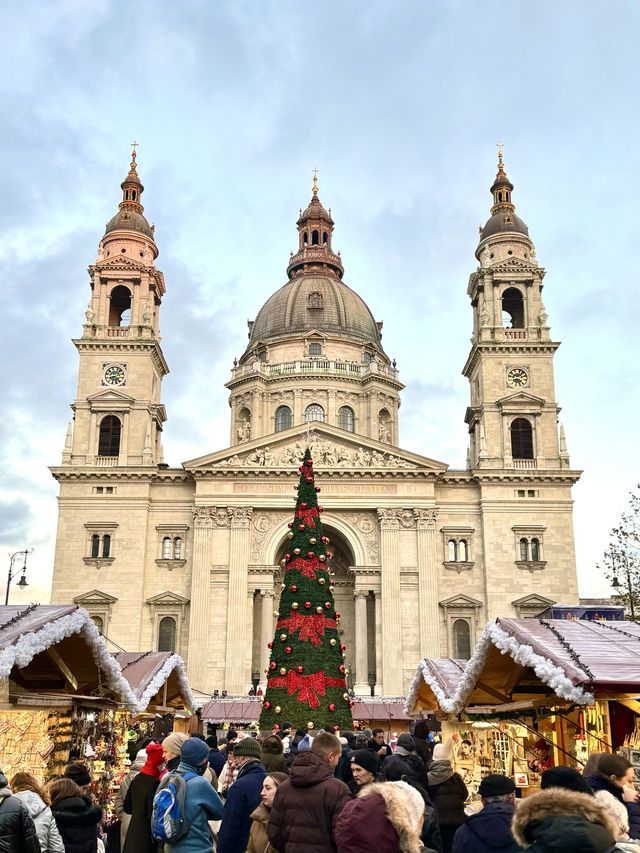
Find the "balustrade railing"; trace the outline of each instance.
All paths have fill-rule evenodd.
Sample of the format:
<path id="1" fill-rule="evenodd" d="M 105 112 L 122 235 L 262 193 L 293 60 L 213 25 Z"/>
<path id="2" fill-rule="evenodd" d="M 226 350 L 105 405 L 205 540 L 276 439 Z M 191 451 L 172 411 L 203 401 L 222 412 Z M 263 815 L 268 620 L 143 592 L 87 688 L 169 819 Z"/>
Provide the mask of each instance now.
<path id="1" fill-rule="evenodd" d="M 386 376 L 397 379 L 398 373 L 397 369 L 376 361 L 359 363 L 321 359 L 306 359 L 289 362 L 270 364 L 272 363 L 256 361 L 251 364 L 237 366 L 231 370 L 233 379 L 258 373 L 267 376 L 277 376 L 299 374 L 334 374 L 358 376 L 379 375 Z"/>
<path id="2" fill-rule="evenodd" d="M 119 457 L 117 456 L 96 456 L 95 463 L 97 467 L 112 467 L 118 465 Z"/>
<path id="3" fill-rule="evenodd" d="M 513 467 L 517 469 L 537 469 L 537 461 L 533 459 L 513 459 Z"/>

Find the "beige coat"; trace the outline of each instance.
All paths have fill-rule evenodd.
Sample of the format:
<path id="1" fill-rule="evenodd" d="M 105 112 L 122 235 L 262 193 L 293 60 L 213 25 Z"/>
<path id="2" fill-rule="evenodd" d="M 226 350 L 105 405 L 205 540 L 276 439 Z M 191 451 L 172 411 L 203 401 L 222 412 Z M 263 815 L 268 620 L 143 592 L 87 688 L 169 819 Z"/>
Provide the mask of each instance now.
<path id="1" fill-rule="evenodd" d="M 248 844 L 246 849 L 246 853 L 279 853 L 269 842 L 266 828 L 269 820 L 270 812 L 262 803 L 251 813 L 252 822 Z"/>

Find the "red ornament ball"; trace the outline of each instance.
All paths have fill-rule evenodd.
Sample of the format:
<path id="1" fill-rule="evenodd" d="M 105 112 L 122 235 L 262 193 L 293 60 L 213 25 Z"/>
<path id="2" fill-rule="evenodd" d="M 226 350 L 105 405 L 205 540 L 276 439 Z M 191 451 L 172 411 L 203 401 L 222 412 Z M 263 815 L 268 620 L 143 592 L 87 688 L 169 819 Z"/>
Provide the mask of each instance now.
<path id="1" fill-rule="evenodd" d="M 325 609 L 330 609 L 331 605 L 331 604 L 328 600 L 324 605 Z"/>
<path id="2" fill-rule="evenodd" d="M 273 645 L 272 641 L 271 643 L 270 641 L 267 645 L 268 649 L 272 649 Z"/>
<path id="3" fill-rule="evenodd" d="M 288 645 L 285 649 L 285 651 L 287 654 L 291 654 L 292 650 L 293 649 L 289 646 Z"/>
<path id="4" fill-rule="evenodd" d="M 300 465 L 302 466 L 299 466 L 299 472 L 302 473 L 303 473 L 305 469 L 304 470 L 304 466 Z"/>
<path id="5" fill-rule="evenodd" d="M 324 544 L 326 544 L 328 541 L 327 537 L 323 535 L 321 538 L 321 542 Z"/>
<path id="6" fill-rule="evenodd" d="M 308 476 L 307 475 L 306 480 L 307 483 L 311 483 L 313 480 L 314 479 L 310 476 Z"/>
<path id="7" fill-rule="evenodd" d="M 318 506 L 318 511 L 319 513 L 323 512 L 323 508 L 322 506 Z"/>
<path id="8" fill-rule="evenodd" d="M 309 609 L 311 606 L 311 602 L 307 601 L 305 603 L 305 608 Z"/>
<path id="9" fill-rule="evenodd" d="M 341 651 L 345 651 L 346 650 L 346 646 L 343 644 L 341 644 L 340 647 Z"/>
<path id="10" fill-rule="evenodd" d="M 291 555 L 289 554 L 291 553 L 286 553 L 285 556 L 285 560 L 289 560 Z"/>
<path id="11" fill-rule="evenodd" d="M 271 704 L 269 701 L 265 701 L 263 707 L 268 710 L 271 706 Z"/>
<path id="12" fill-rule="evenodd" d="M 336 611 L 335 615 L 336 619 L 340 619 L 340 613 Z"/>
<path id="13" fill-rule="evenodd" d="M 330 711 L 335 711 L 336 709 L 335 703 L 334 705 L 333 703 L 328 706 Z"/>
<path id="14" fill-rule="evenodd" d="M 291 586 L 291 590 L 292 592 L 296 592 L 298 588 L 295 584 Z"/>
<path id="15" fill-rule="evenodd" d="M 273 660 L 270 664 L 270 668 L 273 669 L 277 668 L 276 667 L 276 664 Z"/>
<path id="16" fill-rule="evenodd" d="M 313 463 L 312 459 L 310 457 L 305 464 L 309 467 L 312 467 Z"/>
<path id="17" fill-rule="evenodd" d="M 350 707 L 354 707 L 354 703 L 353 700 L 350 700 L 349 705 L 350 703 Z"/>
<path id="18" fill-rule="evenodd" d="M 274 724 L 273 729 L 275 730 L 273 731 L 278 731 L 280 728 L 279 724 Z"/>
<path id="19" fill-rule="evenodd" d="M 298 527 L 299 530 L 302 531 L 305 529 L 305 525 L 303 524 L 299 524 Z"/>
<path id="20" fill-rule="evenodd" d="M 316 492 L 319 493 L 321 492 L 321 488 L 318 486 L 316 486 L 315 489 Z"/>
<path id="21" fill-rule="evenodd" d="M 288 528 L 291 529 L 293 526 L 293 522 L 289 522 L 288 524 Z"/>
<path id="22" fill-rule="evenodd" d="M 307 503 L 305 502 L 301 502 L 300 507 L 303 510 L 307 508 Z"/>
<path id="23" fill-rule="evenodd" d="M 342 673 L 346 672 L 345 671 L 345 667 L 342 663 L 339 667 L 339 671 Z"/>
<path id="24" fill-rule="evenodd" d="M 303 673 L 303 667 L 302 665 L 298 665 L 296 669 L 296 670 L 299 674 Z"/>
<path id="25" fill-rule="evenodd" d="M 313 558 L 315 555 L 313 551 L 309 551 L 307 556 L 310 558 Z"/>

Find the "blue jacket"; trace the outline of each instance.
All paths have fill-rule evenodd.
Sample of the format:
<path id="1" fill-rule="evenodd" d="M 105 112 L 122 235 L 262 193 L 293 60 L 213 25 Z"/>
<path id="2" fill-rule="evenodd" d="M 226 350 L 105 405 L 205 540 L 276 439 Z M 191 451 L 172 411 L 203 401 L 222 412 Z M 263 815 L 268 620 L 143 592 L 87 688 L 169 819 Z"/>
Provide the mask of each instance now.
<path id="1" fill-rule="evenodd" d="M 226 755 L 221 752 L 217 747 L 210 749 L 209 758 L 209 766 L 216 774 L 219 777 L 222 770 L 226 762 Z"/>
<path id="2" fill-rule="evenodd" d="M 251 825 L 251 814 L 261 802 L 260 796 L 264 779 L 267 774 L 263 765 L 257 760 L 249 760 L 243 764 L 239 771 L 235 782 L 229 788 L 222 818 L 222 823 L 218 836 L 217 853 L 245 853 L 249 837 Z"/>
<path id="3" fill-rule="evenodd" d="M 459 827 L 455 834 L 451 853 L 522 853 L 522 849 L 516 842 L 511 832 L 511 822 L 515 809 L 514 805 L 507 803 L 486 803 L 481 811 L 467 818 L 466 823 Z"/>
<path id="4" fill-rule="evenodd" d="M 174 844 L 165 843 L 165 853 L 212 853 L 212 837 L 207 820 L 217 821 L 223 817 L 223 807 L 221 799 L 207 780 L 200 776 L 186 779 L 185 816 L 189 823 L 189 829 L 186 835 Z M 180 762 L 177 770 L 182 773 L 197 772 L 195 768 L 184 762 Z"/>

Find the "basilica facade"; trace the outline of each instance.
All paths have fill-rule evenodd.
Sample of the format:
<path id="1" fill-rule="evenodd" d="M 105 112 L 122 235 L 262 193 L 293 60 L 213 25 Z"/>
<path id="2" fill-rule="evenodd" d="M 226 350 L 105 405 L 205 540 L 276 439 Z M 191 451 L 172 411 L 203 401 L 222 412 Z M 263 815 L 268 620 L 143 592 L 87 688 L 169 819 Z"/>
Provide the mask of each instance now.
<path id="1" fill-rule="evenodd" d="M 467 466 L 461 471 L 398 446 L 398 422 L 402 382 L 382 345 L 381 328 L 366 304 L 344 281 L 343 259 L 333 247 L 334 220 L 320 202 L 315 181 L 311 201 L 297 219 L 298 249 L 289 259 L 285 284 L 268 298 L 249 326 L 249 342 L 229 380 L 230 444 L 172 468 L 163 462 L 162 435 L 166 414 L 161 397 L 162 381 L 168 370 L 159 339 L 164 279 L 156 264 L 158 248 L 140 202 L 143 191 L 134 156 L 117 213 L 109 222 L 90 271 L 91 295 L 81 336 L 73 341 L 79 353 L 78 388 L 60 465 L 50 469 L 60 486 L 58 527 L 51 601 L 85 605 L 103 633 L 126 650 L 171 649 L 185 657 L 191 686 L 208 694 L 216 687 L 237 695 L 264 681 L 282 578 L 280 562 L 286 546 L 300 459 L 309 441 L 322 494 L 324 532 L 330 537 L 337 602 L 353 690 L 362 695 L 403 696 L 422 656 L 467 658 L 486 621 L 499 616 L 531 616 L 553 602 L 578 600 L 570 489 L 581 473 L 571 469 L 554 392 L 553 357 L 559 344 L 552 340 L 542 297 L 544 274 L 524 222 L 516 214 L 501 155 L 491 192 L 493 203 L 476 251 L 477 264 L 467 284 L 473 325 L 470 353 L 462 371 L 469 381 L 470 403 L 464 415 L 469 431 Z"/>

